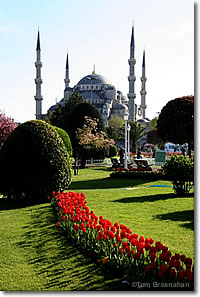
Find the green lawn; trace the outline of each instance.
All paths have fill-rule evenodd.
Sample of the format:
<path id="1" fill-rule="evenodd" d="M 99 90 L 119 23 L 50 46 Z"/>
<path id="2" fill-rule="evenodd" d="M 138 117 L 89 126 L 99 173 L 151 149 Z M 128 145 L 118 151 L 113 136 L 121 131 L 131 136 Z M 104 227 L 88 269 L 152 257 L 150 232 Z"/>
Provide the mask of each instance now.
<path id="1" fill-rule="evenodd" d="M 0 198 L 0 231 L 1 235 L 0 246 L 0 290 L 15 291 L 41 291 L 48 290 L 52 291 L 73 290 L 123 290 L 123 285 L 111 274 L 105 273 L 104 269 L 95 264 L 91 258 L 81 253 L 68 241 L 62 235 L 55 227 L 55 221 L 49 204 L 30 206 L 11 204 L 5 199 Z M 172 185 L 166 181 L 151 182 L 138 180 L 130 180 L 108 179 L 110 172 L 107 168 L 92 168 L 80 170 L 79 175 L 74 177 L 69 189 L 74 192 L 83 191 L 86 195 L 89 207 L 94 210 L 96 215 L 102 215 L 114 223 L 116 221 L 127 225 L 132 231 L 144 236 L 151 237 L 167 245 L 171 251 L 183 253 L 187 256 L 193 258 L 194 254 L 193 213 L 194 203 L 193 194 L 186 198 L 176 197 L 171 187 L 147 187 L 151 185 Z"/>
<path id="2" fill-rule="evenodd" d="M 81 253 L 68 241 L 63 236 L 55 226 L 55 220 L 52 213 L 52 207 L 48 204 L 44 204 L 33 206 L 17 208 L 13 205 L 12 209 L 5 200 L 1 197 L 0 202 L 1 209 L 0 214 L 0 232 L 1 236 L 0 245 L 0 291 L 46 291 L 83 290 L 110 290 L 114 289 L 118 290 L 122 289 L 119 280 L 109 276 L 107 272 L 104 278 L 104 271 L 87 256 Z"/>
<path id="3" fill-rule="evenodd" d="M 194 199 L 192 194 L 187 197 L 179 197 L 175 196 L 172 187 L 148 187 L 159 185 L 173 185 L 169 181 L 150 181 L 126 179 L 109 179 L 110 171 L 105 168 L 101 170 L 95 168 L 85 169 L 80 171 L 79 175 L 73 177 L 73 181 L 70 186 L 70 190 L 77 191 L 82 191 L 85 193 L 90 209 L 93 209 L 96 215 L 101 215 L 110 220 L 114 223 L 115 221 L 127 225 L 133 232 L 146 237 L 151 237 L 160 242 L 168 246 L 171 251 L 185 254 L 186 256 L 194 258 Z"/>

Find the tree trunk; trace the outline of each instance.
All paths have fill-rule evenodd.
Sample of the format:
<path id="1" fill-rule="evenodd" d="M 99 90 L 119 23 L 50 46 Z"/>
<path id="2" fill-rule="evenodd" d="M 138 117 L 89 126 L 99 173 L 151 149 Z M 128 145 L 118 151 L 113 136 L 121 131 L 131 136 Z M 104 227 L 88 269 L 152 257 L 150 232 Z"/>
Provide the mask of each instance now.
<path id="1" fill-rule="evenodd" d="M 86 157 L 84 154 L 81 158 L 81 163 L 80 167 L 81 169 L 85 168 L 86 164 Z"/>
<path id="2" fill-rule="evenodd" d="M 188 141 L 188 153 L 190 159 L 191 157 L 191 141 Z"/>
<path id="3" fill-rule="evenodd" d="M 77 170 L 76 166 L 77 162 L 77 159 L 75 157 L 74 168 L 74 175 L 77 175 Z"/>
<path id="4" fill-rule="evenodd" d="M 75 160 L 74 165 L 74 175 L 78 175 L 78 168 L 79 170 L 78 163 L 78 158 L 79 154 L 77 152 L 74 157 Z"/>

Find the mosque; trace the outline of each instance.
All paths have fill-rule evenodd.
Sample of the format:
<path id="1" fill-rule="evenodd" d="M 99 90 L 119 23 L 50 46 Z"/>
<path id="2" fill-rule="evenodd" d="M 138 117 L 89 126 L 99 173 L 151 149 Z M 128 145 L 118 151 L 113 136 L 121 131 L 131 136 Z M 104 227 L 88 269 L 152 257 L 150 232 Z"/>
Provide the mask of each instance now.
<path id="1" fill-rule="evenodd" d="M 131 40 L 130 45 L 130 57 L 128 61 L 129 65 L 129 74 L 128 78 L 129 84 L 129 92 L 126 98 L 120 90 L 116 90 L 115 86 L 105 77 L 95 72 L 95 65 L 92 74 L 87 75 L 81 79 L 75 86 L 71 87 L 70 88 L 69 66 L 69 58 L 67 53 L 65 76 L 64 83 L 65 83 L 64 96 L 59 102 L 49 108 L 48 112 L 53 112 L 60 105 L 64 105 L 65 103 L 75 91 L 79 92 L 85 100 L 95 106 L 102 116 L 107 127 L 109 119 L 117 115 L 124 119 L 124 116 L 128 114 L 129 121 L 149 122 L 145 115 L 146 107 L 146 81 L 147 79 L 145 75 L 145 50 L 143 54 L 141 84 L 141 89 L 140 93 L 141 97 L 141 102 L 139 106 L 135 103 L 136 94 L 135 93 L 135 82 L 136 78 L 135 73 L 135 66 L 136 62 L 135 55 L 134 26 L 132 26 Z M 42 65 L 41 58 L 40 35 L 38 30 L 36 53 L 36 60 L 35 64 L 36 70 L 36 77 L 35 81 L 36 87 L 36 93 L 35 97 L 36 103 L 36 119 L 42 119 L 47 117 L 47 114 L 42 114 L 42 102 L 43 98 L 41 92 L 42 79 L 41 76 L 41 69 Z"/>

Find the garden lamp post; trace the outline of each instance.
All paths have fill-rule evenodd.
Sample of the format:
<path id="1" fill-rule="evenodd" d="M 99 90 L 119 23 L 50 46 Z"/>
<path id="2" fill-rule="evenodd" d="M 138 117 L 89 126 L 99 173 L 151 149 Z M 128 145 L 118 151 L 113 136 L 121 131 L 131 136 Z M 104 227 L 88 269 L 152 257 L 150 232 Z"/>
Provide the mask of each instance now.
<path id="1" fill-rule="evenodd" d="M 127 127 L 128 135 L 128 161 L 130 158 L 130 133 L 131 127 L 129 123 Z"/>
<path id="2" fill-rule="evenodd" d="M 129 113 L 126 111 L 124 113 L 125 127 L 125 147 L 124 162 L 124 168 L 127 169 L 127 125 Z"/>

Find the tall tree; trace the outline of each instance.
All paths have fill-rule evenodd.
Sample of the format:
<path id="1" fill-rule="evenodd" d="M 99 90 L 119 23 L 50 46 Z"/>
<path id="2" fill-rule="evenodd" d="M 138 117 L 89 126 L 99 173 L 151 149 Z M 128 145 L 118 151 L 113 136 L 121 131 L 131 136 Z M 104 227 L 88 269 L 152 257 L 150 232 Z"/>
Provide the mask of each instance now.
<path id="1" fill-rule="evenodd" d="M 111 118 L 108 123 L 108 127 L 106 127 L 107 136 L 110 138 L 114 139 L 115 142 L 117 142 L 117 140 L 124 138 L 124 120 L 122 118 L 118 116 L 115 116 Z"/>
<path id="2" fill-rule="evenodd" d="M 69 99 L 63 106 L 59 104 L 58 108 L 54 111 L 52 113 L 48 113 L 48 117 L 51 124 L 53 125 L 61 128 L 67 132 L 69 131 L 70 121 L 69 122 L 71 112 L 73 111 L 75 107 L 79 105 L 80 103 L 84 103 L 85 101 L 82 96 L 79 92 L 74 92 Z"/>
<path id="3" fill-rule="evenodd" d="M 147 132 L 147 142 L 151 144 L 158 145 L 162 144 L 162 141 L 158 134 L 157 129 L 153 129 Z"/>
<path id="4" fill-rule="evenodd" d="M 99 112 L 94 106 L 89 103 L 81 103 L 74 108 L 70 115 L 68 132 L 72 143 L 73 151 L 73 155 L 75 159 L 75 165 L 80 155 L 82 160 L 81 161 L 83 166 L 85 160 L 84 158 L 86 155 L 83 146 L 80 145 L 76 135 L 78 127 L 79 128 L 83 128 L 83 127 L 85 123 L 85 116 L 89 117 L 92 119 L 96 119 L 97 121 L 97 126 L 96 128 L 98 132 L 103 131 L 105 131 L 105 128 L 102 116 Z M 76 173 L 76 168 L 75 170 L 75 175 Z"/>
<path id="5" fill-rule="evenodd" d="M 99 119 L 93 119 L 87 116 L 85 116 L 85 120 L 84 124 L 82 128 L 77 128 L 76 134 L 76 138 L 78 139 L 80 145 L 84 148 L 88 150 L 96 150 L 104 148 L 109 148 L 110 145 L 114 145 L 114 140 L 106 138 L 106 133 L 103 131 L 98 129 L 98 123 Z"/>
<path id="6" fill-rule="evenodd" d="M 129 123 L 131 127 L 130 134 L 130 138 L 132 145 L 132 152 L 136 152 L 136 143 L 141 137 L 145 135 L 146 131 L 146 127 L 145 124 L 143 124 L 139 122 L 129 122 Z"/>
<path id="7" fill-rule="evenodd" d="M 188 153 L 191 158 L 191 145 L 193 145 L 194 139 L 194 96 L 185 96 L 183 97 L 177 98 L 169 101 L 162 109 L 158 119 L 157 125 L 157 129 L 160 136 L 165 142 L 169 141 L 177 144 L 181 144 L 188 143 Z"/>
<path id="8" fill-rule="evenodd" d="M 151 121 L 150 119 L 149 126 L 150 130 L 152 130 L 156 129 L 157 125 L 157 123 L 158 117 L 154 117 Z"/>

